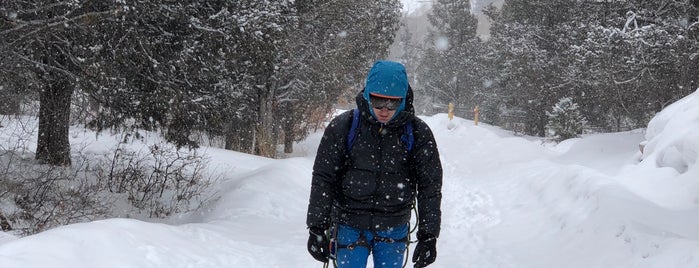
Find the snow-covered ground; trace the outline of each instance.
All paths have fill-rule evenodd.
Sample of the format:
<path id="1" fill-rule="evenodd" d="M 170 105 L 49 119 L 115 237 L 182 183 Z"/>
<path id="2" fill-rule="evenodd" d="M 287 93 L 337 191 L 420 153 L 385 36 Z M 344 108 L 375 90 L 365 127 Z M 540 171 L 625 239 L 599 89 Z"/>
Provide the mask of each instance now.
<path id="1" fill-rule="evenodd" d="M 648 128 L 629 132 L 591 135 L 554 145 L 531 137 L 518 137 L 498 128 L 459 118 L 450 121 L 445 114 L 422 118 L 431 126 L 438 143 L 445 172 L 443 192 L 443 230 L 439 240 L 437 261 L 429 267 L 585 267 L 699 267 L 699 111 L 699 92 L 695 92 L 657 115 Z M 286 159 L 276 160 L 210 148 L 202 148 L 210 158 L 210 172 L 224 175 L 215 187 L 221 198 L 207 210 L 170 219 L 169 224 L 144 222 L 131 219 L 112 219 L 61 227 L 20 239 L 5 234 L 0 239 L 0 267 L 11 268 L 206 267 L 322 267 L 306 253 L 307 232 L 305 222 L 312 164 L 321 133 L 315 133 L 296 146 L 296 153 Z M 71 135 L 71 144 L 90 144 L 82 148 L 114 148 L 113 139 L 73 128 Z M 639 151 L 639 143 L 647 141 L 643 156 Z M 2 122 L 5 127 L 12 127 L 10 122 Z"/>

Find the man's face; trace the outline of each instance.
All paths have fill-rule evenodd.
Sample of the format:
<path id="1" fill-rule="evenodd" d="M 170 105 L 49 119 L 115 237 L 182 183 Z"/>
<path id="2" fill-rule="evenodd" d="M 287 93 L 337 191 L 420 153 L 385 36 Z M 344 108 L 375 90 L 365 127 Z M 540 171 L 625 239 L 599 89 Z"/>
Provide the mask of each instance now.
<path id="1" fill-rule="evenodd" d="M 387 123 L 393 116 L 396 112 L 396 110 L 400 105 L 403 99 L 384 98 L 375 96 L 371 96 L 370 101 L 372 108 L 377 120 L 382 123 Z"/>

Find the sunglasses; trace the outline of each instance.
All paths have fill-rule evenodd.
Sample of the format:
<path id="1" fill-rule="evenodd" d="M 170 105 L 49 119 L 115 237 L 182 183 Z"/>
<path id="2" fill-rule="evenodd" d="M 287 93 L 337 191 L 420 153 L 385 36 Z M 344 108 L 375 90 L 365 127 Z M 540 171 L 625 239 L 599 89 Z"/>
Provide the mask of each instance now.
<path id="1" fill-rule="evenodd" d="M 383 98 L 372 96 L 371 95 L 370 100 L 370 101 L 372 108 L 376 109 L 381 110 L 385 108 L 390 111 L 394 111 L 395 110 L 399 107 L 402 102 L 402 99 L 395 99 Z"/>

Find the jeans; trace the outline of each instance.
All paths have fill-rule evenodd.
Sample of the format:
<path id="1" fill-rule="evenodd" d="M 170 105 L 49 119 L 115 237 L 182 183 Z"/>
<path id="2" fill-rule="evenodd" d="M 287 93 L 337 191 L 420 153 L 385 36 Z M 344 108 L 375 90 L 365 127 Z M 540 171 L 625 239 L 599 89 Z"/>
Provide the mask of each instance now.
<path id="1" fill-rule="evenodd" d="M 373 259 L 374 267 L 391 268 L 401 268 L 403 264 L 408 231 L 408 223 L 388 230 L 382 231 L 361 230 L 343 225 L 338 225 L 337 236 L 337 240 L 338 246 L 336 254 L 336 261 L 338 268 L 366 268 L 369 253 L 373 254 Z M 390 242 L 384 240 L 389 239 L 400 240 Z M 367 243 L 360 242 L 362 237 Z M 369 248 L 367 246 L 371 247 L 371 253 Z"/>

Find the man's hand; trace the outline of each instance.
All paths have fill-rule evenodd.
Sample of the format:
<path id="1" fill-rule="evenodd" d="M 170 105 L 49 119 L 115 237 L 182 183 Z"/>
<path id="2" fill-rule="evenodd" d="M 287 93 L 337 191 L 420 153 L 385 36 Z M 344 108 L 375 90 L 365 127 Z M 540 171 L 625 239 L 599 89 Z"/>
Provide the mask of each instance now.
<path id="1" fill-rule="evenodd" d="M 328 239 L 323 230 L 319 228 L 313 227 L 309 227 L 309 239 L 307 245 L 308 251 L 312 257 L 321 262 L 326 263 L 328 262 L 329 254 L 329 248 L 330 244 Z"/>
<path id="2" fill-rule="evenodd" d="M 413 255 L 412 261 L 414 264 L 414 268 L 422 268 L 427 266 L 432 263 L 436 260 L 437 253 L 436 248 L 436 239 L 434 235 L 428 234 L 422 234 L 418 231 L 418 242 Z"/>

